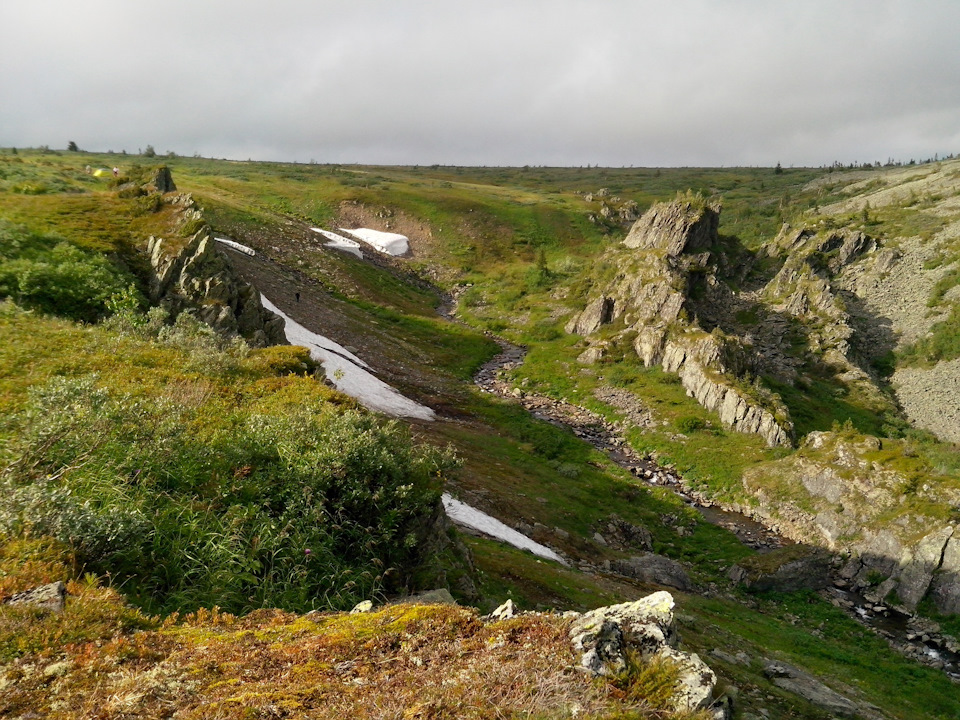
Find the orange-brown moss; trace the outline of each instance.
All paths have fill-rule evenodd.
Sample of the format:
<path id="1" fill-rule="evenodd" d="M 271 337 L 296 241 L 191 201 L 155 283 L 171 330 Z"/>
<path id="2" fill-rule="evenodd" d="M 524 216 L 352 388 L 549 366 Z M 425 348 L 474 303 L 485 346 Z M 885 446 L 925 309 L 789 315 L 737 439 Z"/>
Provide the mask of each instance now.
<path id="1" fill-rule="evenodd" d="M 609 684 L 593 682 L 578 670 L 567 636 L 568 621 L 552 615 L 530 615 L 499 623 L 483 624 L 475 610 L 454 606 L 395 605 L 370 614 L 316 613 L 304 616 L 273 610 L 259 610 L 242 618 L 206 609 L 180 619 L 172 615 L 159 627 L 133 634 L 121 632 L 97 642 L 79 642 L 25 654 L 0 670 L 0 716 L 12 716 L 29 711 L 56 720 L 79 718 L 218 718 L 234 720 L 271 717 L 348 718 L 407 718 L 572 717 L 647 717 L 651 711 L 646 701 Z M 107 607 L 123 607 L 110 590 L 73 587 Z M 56 623 L 50 616 L 38 622 Z"/>

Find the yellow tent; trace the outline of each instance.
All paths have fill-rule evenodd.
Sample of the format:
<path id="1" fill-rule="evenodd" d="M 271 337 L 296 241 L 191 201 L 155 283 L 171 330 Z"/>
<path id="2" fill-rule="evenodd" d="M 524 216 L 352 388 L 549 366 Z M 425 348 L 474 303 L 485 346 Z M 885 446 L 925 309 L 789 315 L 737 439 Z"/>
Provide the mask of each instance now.
<path id="1" fill-rule="evenodd" d="M 103 168 L 99 168 L 92 173 L 96 177 L 102 177 L 110 174 L 109 170 Z"/>

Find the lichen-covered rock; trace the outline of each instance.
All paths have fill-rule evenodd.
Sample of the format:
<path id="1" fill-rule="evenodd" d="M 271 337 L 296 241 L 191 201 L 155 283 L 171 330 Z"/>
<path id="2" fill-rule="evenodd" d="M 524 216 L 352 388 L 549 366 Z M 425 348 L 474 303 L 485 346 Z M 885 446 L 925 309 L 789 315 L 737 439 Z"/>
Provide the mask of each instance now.
<path id="1" fill-rule="evenodd" d="M 674 709 L 680 712 L 707 708 L 713 702 L 713 694 L 717 679 L 713 671 L 694 653 L 685 653 L 670 647 L 665 647 L 659 652 L 659 656 L 667 659 L 674 663 L 679 673 L 677 684 L 673 697 Z"/>
<path id="2" fill-rule="evenodd" d="M 598 676 L 622 671 L 626 666 L 625 653 L 627 646 L 644 657 L 650 657 L 664 647 L 676 644 L 676 636 L 673 629 L 673 615 L 674 601 L 669 592 L 661 591 L 632 602 L 599 608 L 584 614 L 574 621 L 570 629 L 571 641 L 575 650 L 581 654 L 581 666 Z"/>
<path id="3" fill-rule="evenodd" d="M 675 710 L 682 712 L 707 708 L 712 702 L 717 677 L 697 655 L 684 652 L 676 648 L 677 638 L 673 628 L 673 615 L 674 601 L 669 592 L 661 591 L 636 601 L 597 609 L 576 617 L 571 626 L 569 633 L 574 648 L 580 655 L 580 666 L 593 675 L 614 675 L 624 671 L 628 666 L 628 654 L 639 655 L 641 659 L 663 658 L 669 661 L 678 672 L 677 683 L 672 699 Z"/>

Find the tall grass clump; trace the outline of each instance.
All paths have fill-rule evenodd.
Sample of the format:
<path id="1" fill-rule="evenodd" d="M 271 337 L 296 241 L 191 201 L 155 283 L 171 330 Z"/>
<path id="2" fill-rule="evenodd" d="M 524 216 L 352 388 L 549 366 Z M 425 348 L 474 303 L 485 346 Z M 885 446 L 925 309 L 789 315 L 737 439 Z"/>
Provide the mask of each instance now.
<path id="1" fill-rule="evenodd" d="M 358 601 L 401 588 L 419 559 L 419 548 L 436 510 L 443 475 L 454 463 L 449 453 L 413 445 L 403 427 L 315 399 L 283 414 L 236 412 L 215 422 L 199 406 L 170 399 L 151 401 L 105 390 L 94 376 L 54 379 L 33 391 L 28 406 L 5 424 L 11 440 L 0 477 L 0 535 L 54 538 L 71 549 L 81 570 L 108 576 L 136 603 L 152 612 L 215 605 L 237 613 L 264 605 L 296 610 L 349 607 Z"/>

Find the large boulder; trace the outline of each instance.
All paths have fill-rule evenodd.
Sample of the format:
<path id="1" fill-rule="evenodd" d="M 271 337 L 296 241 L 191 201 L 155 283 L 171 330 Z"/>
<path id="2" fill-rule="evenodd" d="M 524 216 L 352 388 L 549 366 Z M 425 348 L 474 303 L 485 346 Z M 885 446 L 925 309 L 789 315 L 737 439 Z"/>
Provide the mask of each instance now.
<path id="1" fill-rule="evenodd" d="M 829 585 L 830 554 L 820 549 L 803 545 L 791 545 L 765 553 L 745 558 L 731 568 L 728 576 L 736 583 L 741 584 L 753 591 L 762 592 L 766 591 L 793 592 L 805 589 L 819 590 Z"/>
<path id="2" fill-rule="evenodd" d="M 691 587 L 690 579 L 684 567 L 678 562 L 670 558 L 650 552 L 624 560 L 616 560 L 611 562 L 610 567 L 613 572 L 645 582 L 672 587 L 682 591 L 689 591 Z"/>
<path id="3" fill-rule="evenodd" d="M 615 675 L 629 668 L 629 656 L 637 656 L 642 660 L 663 659 L 669 661 L 676 669 L 678 674 L 673 699 L 675 709 L 680 712 L 687 712 L 708 707 L 712 703 L 716 677 L 710 668 L 697 656 L 677 649 L 677 636 L 673 628 L 673 615 L 674 601 L 669 592 L 661 591 L 632 602 L 600 608 L 576 617 L 568 631 L 574 649 L 580 656 L 580 666 L 592 675 Z"/>
<path id="4" fill-rule="evenodd" d="M 775 685 L 787 691 L 802 697 L 812 704 L 832 714 L 847 717 L 854 717 L 860 712 L 860 708 L 855 702 L 833 690 L 813 676 L 789 664 L 777 661 L 767 661 L 764 672 Z"/>
<path id="5" fill-rule="evenodd" d="M 7 599 L 6 604 L 13 605 L 27 605 L 48 610 L 59 613 L 63 611 L 67 592 L 63 581 L 57 581 L 22 592 L 16 594 Z"/>

